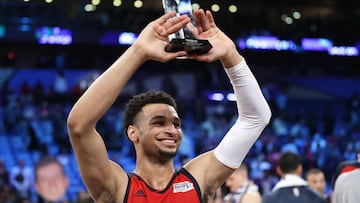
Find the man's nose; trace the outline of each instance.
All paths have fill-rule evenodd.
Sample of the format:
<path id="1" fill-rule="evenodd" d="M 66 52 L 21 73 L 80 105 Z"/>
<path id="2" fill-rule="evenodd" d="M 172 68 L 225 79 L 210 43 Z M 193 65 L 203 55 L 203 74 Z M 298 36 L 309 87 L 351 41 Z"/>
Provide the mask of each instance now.
<path id="1" fill-rule="evenodd" d="M 167 132 L 173 134 L 178 132 L 178 128 L 173 124 L 169 124 L 166 129 Z"/>

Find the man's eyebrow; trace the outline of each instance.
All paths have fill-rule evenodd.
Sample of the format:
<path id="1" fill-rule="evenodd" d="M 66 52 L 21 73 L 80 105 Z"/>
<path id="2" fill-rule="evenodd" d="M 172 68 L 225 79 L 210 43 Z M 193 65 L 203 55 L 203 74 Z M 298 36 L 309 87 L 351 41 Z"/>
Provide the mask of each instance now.
<path id="1" fill-rule="evenodd" d="M 151 121 L 163 119 L 167 119 L 166 116 L 162 115 L 157 115 L 153 116 L 150 120 Z M 171 117 L 176 121 L 181 122 L 181 119 L 178 117 Z"/>
<path id="2" fill-rule="evenodd" d="M 166 117 L 162 115 L 157 115 L 153 116 L 150 120 L 150 121 L 155 120 L 162 119 L 166 119 Z"/>

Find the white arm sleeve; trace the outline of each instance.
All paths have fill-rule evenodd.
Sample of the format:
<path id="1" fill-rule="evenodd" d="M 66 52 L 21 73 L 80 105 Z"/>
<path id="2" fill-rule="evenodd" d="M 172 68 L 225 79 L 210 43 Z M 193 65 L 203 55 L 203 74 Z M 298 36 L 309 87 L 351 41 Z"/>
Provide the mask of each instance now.
<path id="1" fill-rule="evenodd" d="M 225 70 L 229 78 L 234 90 L 236 96 L 238 112 L 238 118 L 236 122 L 226 134 L 214 151 L 215 156 L 220 162 L 229 167 L 234 169 L 239 167 L 248 152 L 269 122 L 271 115 L 270 109 L 265 99 L 255 78 L 244 60 L 242 60 L 239 64 L 233 67 L 226 69 Z"/>

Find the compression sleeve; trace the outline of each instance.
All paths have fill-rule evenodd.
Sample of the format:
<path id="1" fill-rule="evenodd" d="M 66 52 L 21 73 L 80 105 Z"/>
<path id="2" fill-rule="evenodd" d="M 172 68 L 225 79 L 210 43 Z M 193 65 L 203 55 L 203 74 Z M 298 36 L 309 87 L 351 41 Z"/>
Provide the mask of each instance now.
<path id="1" fill-rule="evenodd" d="M 244 59 L 239 64 L 233 67 L 226 69 L 225 70 L 233 87 L 236 97 L 238 113 L 238 118 L 234 124 L 226 134 L 214 151 L 215 156 L 220 162 L 229 167 L 234 169 L 239 167 L 248 152 L 258 137 L 259 137 L 263 130 L 269 122 L 271 115 L 270 109 L 266 101 L 254 76 L 250 70 Z"/>

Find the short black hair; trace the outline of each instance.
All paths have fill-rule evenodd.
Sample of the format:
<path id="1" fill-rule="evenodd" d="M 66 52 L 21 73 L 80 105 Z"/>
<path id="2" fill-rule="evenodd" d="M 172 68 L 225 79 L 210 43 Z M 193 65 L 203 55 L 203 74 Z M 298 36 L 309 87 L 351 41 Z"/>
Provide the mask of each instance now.
<path id="1" fill-rule="evenodd" d="M 278 166 L 279 166 L 281 170 L 284 174 L 291 173 L 295 171 L 296 171 L 297 167 L 302 164 L 301 161 L 300 157 L 296 154 L 291 152 L 286 152 L 282 154 L 279 160 Z"/>
<path id="2" fill-rule="evenodd" d="M 177 112 L 177 105 L 174 98 L 170 95 L 167 93 L 163 91 L 152 90 L 150 91 L 133 96 L 129 101 L 124 112 L 123 127 L 125 135 L 127 135 L 127 129 L 129 125 L 133 125 L 136 117 L 143 107 L 148 104 L 157 104 L 155 103 L 163 104 L 167 104 L 173 107 Z"/>

